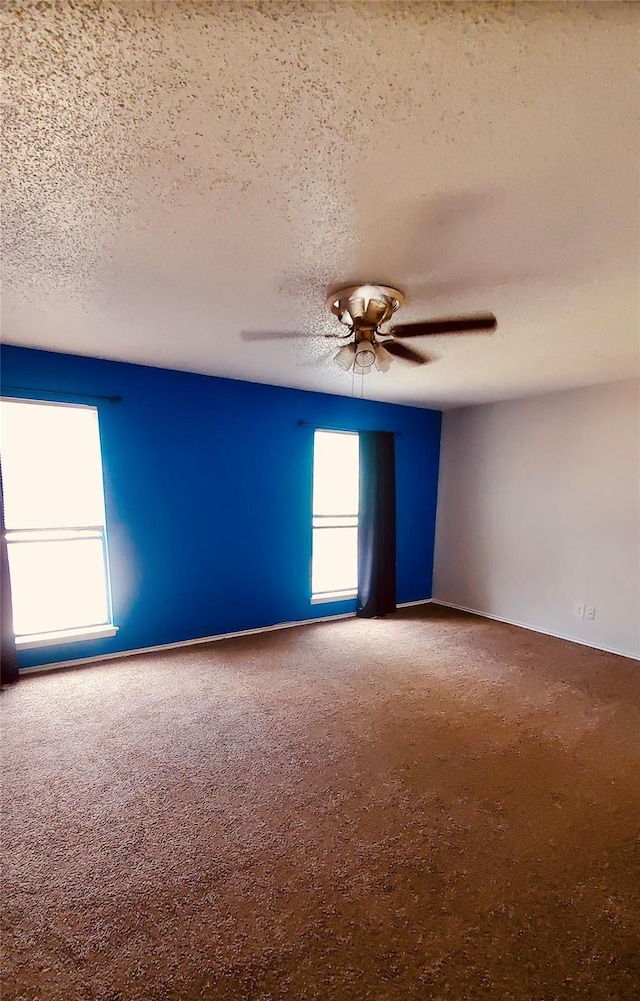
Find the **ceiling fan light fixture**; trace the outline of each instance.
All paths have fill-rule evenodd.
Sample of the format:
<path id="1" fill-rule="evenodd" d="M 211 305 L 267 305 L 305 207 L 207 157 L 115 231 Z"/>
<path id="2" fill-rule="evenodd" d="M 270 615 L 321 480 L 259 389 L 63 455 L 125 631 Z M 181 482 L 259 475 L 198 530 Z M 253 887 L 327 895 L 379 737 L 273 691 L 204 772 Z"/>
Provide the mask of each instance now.
<path id="1" fill-rule="evenodd" d="M 352 341 L 339 350 L 334 357 L 334 361 L 339 367 L 348 372 L 350 370 L 354 363 L 356 351 L 356 346 Z"/>
<path id="2" fill-rule="evenodd" d="M 384 373 L 388 371 L 393 360 L 393 356 L 379 343 L 375 347 L 375 366 L 377 370 Z"/>
<path id="3" fill-rule="evenodd" d="M 374 346 L 369 340 L 362 340 L 357 344 L 354 359 L 355 368 L 364 373 L 369 371 L 373 365 L 376 358 Z"/>

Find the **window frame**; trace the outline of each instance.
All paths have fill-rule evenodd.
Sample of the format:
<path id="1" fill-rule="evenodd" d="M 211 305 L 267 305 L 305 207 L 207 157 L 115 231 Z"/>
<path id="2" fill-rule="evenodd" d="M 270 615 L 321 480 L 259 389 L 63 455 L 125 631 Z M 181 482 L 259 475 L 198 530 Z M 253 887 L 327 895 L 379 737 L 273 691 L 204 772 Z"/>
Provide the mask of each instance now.
<path id="1" fill-rule="evenodd" d="M 89 403 L 74 403 L 58 400 L 47 400 L 1 394 L 0 403 L 6 403 L 90 410 L 95 412 L 101 481 L 100 486 L 102 501 L 102 523 L 94 525 L 57 526 L 53 528 L 28 527 L 24 528 L 3 528 L 8 554 L 12 546 L 45 543 L 99 540 L 101 547 L 106 610 L 105 621 L 37 633 L 14 633 L 16 647 L 19 651 L 84 640 L 111 637 L 119 631 L 114 622 L 111 579 L 108 548 L 106 503 L 104 491 L 104 472 L 99 407 Z"/>
<path id="2" fill-rule="evenodd" d="M 313 605 L 339 601 L 354 601 L 357 597 L 358 589 L 357 572 L 356 576 L 356 587 L 347 589 L 334 589 L 329 591 L 313 592 L 313 573 L 314 533 L 318 530 L 328 530 L 344 528 L 353 528 L 358 529 L 359 521 L 359 509 L 355 513 L 322 515 L 316 514 L 313 508 L 314 502 L 315 462 L 315 446 L 317 433 L 337 435 L 347 435 L 357 438 L 359 443 L 359 432 L 343 429 L 316 427 L 314 431 L 313 442 L 313 464 L 311 514 L 311 566 L 310 603 Z"/>

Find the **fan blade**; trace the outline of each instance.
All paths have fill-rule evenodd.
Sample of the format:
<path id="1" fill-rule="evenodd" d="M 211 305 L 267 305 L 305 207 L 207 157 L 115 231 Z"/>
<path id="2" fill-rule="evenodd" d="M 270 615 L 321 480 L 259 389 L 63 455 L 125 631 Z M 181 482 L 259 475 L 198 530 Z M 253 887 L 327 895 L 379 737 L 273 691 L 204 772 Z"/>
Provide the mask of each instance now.
<path id="1" fill-rule="evenodd" d="M 245 341 L 255 341 L 281 339 L 302 339 L 306 337 L 313 337 L 318 335 L 311 333 L 306 334 L 299 331 L 282 331 L 278 332 L 272 331 L 241 331 L 241 339 Z M 350 330 L 346 331 L 320 335 L 325 338 L 336 339 L 344 339 L 352 336 Z"/>
<path id="2" fill-rule="evenodd" d="M 241 331 L 241 339 L 248 341 L 301 338 L 303 336 L 300 331 Z"/>
<path id="3" fill-rule="evenodd" d="M 388 332 L 393 336 L 399 338 L 478 331 L 483 332 L 490 332 L 496 329 L 497 323 L 496 317 L 491 313 L 481 313 L 479 314 L 439 319 L 428 321 L 397 325 Z"/>
<path id="4" fill-rule="evenodd" d="M 406 361 L 421 365 L 427 363 L 431 360 L 426 356 L 403 344 L 391 339 L 378 342 L 391 354 Z"/>

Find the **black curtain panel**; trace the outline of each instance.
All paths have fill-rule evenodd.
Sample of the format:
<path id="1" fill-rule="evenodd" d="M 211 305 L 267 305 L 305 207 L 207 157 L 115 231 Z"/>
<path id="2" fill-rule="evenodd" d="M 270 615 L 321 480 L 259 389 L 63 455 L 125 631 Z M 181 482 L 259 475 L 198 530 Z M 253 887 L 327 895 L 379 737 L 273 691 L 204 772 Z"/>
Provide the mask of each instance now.
<path id="1" fill-rule="evenodd" d="M 15 640 L 13 629 L 13 622 L 11 592 L 9 578 L 8 554 L 5 530 L 4 507 L 2 491 L 2 477 L 0 468 L 0 569 L 1 573 L 0 588 L 1 636 L 0 640 L 1 670 L 1 685 L 9 684 L 18 680 L 18 671 Z"/>
<path id="2" fill-rule="evenodd" d="M 361 617 L 382 617 L 396 610 L 396 513 L 395 490 L 395 447 L 394 434 L 387 432 L 360 432 L 360 495 L 358 545 L 358 602 L 357 615 Z"/>

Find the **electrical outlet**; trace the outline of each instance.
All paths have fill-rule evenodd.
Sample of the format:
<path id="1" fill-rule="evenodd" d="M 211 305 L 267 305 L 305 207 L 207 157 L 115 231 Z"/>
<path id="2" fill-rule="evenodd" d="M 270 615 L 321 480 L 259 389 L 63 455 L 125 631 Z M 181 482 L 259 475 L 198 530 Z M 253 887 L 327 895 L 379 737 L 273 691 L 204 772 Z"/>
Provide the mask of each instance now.
<path id="1" fill-rule="evenodd" d="M 585 604 L 577 602 L 574 605 L 574 617 L 584 618 L 585 614 Z"/>
<path id="2" fill-rule="evenodd" d="M 586 611 L 586 618 L 590 620 L 595 620 L 596 610 L 595 606 L 587 606 Z"/>

